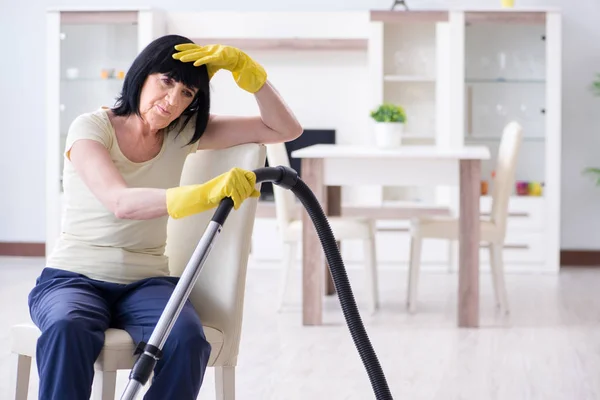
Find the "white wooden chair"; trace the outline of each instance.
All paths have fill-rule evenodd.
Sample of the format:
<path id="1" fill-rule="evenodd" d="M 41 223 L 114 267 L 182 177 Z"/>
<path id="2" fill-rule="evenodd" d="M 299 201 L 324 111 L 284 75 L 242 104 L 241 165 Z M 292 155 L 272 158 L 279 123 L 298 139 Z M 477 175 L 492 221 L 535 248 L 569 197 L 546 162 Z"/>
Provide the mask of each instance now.
<path id="1" fill-rule="evenodd" d="M 515 181 L 515 172 L 522 140 L 522 128 L 517 122 L 511 122 L 504 128 L 499 149 L 492 192 L 492 207 L 490 216 L 480 220 L 480 241 L 489 243 L 490 261 L 495 297 L 497 305 L 504 314 L 509 312 L 508 302 L 504 279 L 504 270 L 502 254 L 506 232 L 509 201 Z M 410 312 L 416 312 L 417 298 L 422 239 L 427 238 L 458 240 L 458 218 L 452 217 L 424 217 L 411 220 L 411 239 L 409 273 L 407 297 L 407 305 Z"/>
<path id="2" fill-rule="evenodd" d="M 350 239 L 363 241 L 365 271 L 366 273 L 365 286 L 368 297 L 369 312 L 375 312 L 379 305 L 378 290 L 378 281 L 376 255 L 376 230 L 375 221 L 368 218 L 352 217 L 328 216 L 328 220 L 336 240 L 341 241 Z M 283 306 L 289 281 L 289 273 L 296 264 L 296 257 L 298 253 L 298 246 L 302 240 L 302 219 L 296 212 L 294 194 L 290 191 L 273 184 L 277 223 L 284 247 L 283 271 L 279 297 L 280 307 Z M 284 143 L 266 145 L 269 165 L 274 166 L 281 165 L 290 167 L 290 164 L 286 148 Z"/>
<path id="3" fill-rule="evenodd" d="M 216 368 L 216 396 L 218 400 L 235 400 L 235 371 L 241 335 L 247 264 L 258 198 L 248 198 L 238 210 L 231 211 L 218 238 L 189 297 L 204 324 L 206 336 L 212 347 L 209 365 Z M 236 166 L 244 169 L 253 170 L 265 165 L 266 150 L 264 145 L 245 144 L 222 150 L 200 151 L 189 156 L 186 162 L 181 181 L 182 185 L 204 182 Z M 125 330 L 109 329 L 106 334 L 104 347 L 95 365 L 96 371 L 93 392 L 96 398 L 106 400 L 115 398 L 116 371 L 131 369 L 135 361 L 133 341 Z M 168 242 L 166 252 L 170 260 L 171 275 L 180 276 L 188 262 L 214 212 L 210 211 L 178 220 L 170 220 L 168 226 Z M 34 324 L 14 325 L 11 331 L 11 352 L 18 354 L 16 394 L 14 399 L 23 400 L 27 398 L 32 357 L 35 358 L 36 344 L 40 332 Z"/>

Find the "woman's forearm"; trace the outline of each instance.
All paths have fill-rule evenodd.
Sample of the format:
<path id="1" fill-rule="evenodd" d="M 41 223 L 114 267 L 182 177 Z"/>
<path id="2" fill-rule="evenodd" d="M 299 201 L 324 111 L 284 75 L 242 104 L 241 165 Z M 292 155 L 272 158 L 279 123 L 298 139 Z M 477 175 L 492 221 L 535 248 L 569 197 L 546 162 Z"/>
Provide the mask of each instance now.
<path id="1" fill-rule="evenodd" d="M 263 123 L 271 129 L 282 134 L 283 138 L 295 138 L 301 135 L 303 130 L 302 127 L 291 110 L 277 91 L 267 80 L 263 87 L 254 94 L 258 105 Z"/>
<path id="2" fill-rule="evenodd" d="M 120 219 L 143 220 L 158 218 L 168 215 L 166 200 L 166 189 L 142 188 L 124 188 L 115 194 L 112 210 L 116 217 Z"/>

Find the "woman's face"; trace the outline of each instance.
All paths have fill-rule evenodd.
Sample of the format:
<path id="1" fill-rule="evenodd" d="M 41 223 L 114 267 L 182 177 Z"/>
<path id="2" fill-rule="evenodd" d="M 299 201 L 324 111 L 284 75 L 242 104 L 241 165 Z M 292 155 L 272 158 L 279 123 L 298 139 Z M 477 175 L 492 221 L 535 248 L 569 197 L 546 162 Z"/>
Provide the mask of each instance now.
<path id="1" fill-rule="evenodd" d="M 139 110 L 142 117 L 151 129 L 161 129 L 167 127 L 171 122 L 179 117 L 182 113 L 191 103 L 198 89 L 191 88 L 186 86 L 181 82 L 177 82 L 165 74 L 157 73 L 148 76 L 141 91 Z"/>

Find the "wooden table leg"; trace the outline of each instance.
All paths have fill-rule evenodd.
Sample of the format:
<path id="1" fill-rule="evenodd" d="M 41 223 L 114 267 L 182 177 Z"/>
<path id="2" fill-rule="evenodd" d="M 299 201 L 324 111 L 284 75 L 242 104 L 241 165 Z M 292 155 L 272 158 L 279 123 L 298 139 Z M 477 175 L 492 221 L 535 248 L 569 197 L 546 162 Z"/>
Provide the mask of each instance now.
<path id="1" fill-rule="evenodd" d="M 322 325 L 322 319 L 323 283 L 325 260 L 325 256 L 313 222 L 304 208 L 301 212 L 302 216 L 302 278 L 303 282 L 302 286 L 303 300 L 303 325 Z M 314 194 L 317 200 L 325 211 L 328 209 L 327 202 L 327 191 L 323 183 L 323 159 L 312 159 L 308 158 L 301 161 L 302 179 Z"/>
<path id="2" fill-rule="evenodd" d="M 341 186 L 328 186 L 326 190 L 327 190 L 327 202 L 328 206 L 326 210 L 327 216 L 341 216 Z M 333 295 L 336 291 L 332 277 L 330 271 L 329 266 L 326 262 L 325 275 L 325 295 Z M 341 252 L 341 243 L 337 242 L 338 247 Z"/>
<path id="3" fill-rule="evenodd" d="M 479 254 L 480 232 L 480 194 L 481 160 L 460 160 L 460 208 L 459 231 L 459 271 L 458 294 L 458 327 L 478 327 L 479 323 Z"/>

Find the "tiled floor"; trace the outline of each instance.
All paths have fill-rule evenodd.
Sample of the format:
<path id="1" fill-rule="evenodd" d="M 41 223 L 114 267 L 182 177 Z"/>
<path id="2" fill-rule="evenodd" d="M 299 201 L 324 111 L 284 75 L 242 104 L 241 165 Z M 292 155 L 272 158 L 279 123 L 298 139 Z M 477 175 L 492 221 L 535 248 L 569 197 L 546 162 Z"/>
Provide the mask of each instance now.
<path id="1" fill-rule="evenodd" d="M 519 399 L 568 400 L 600 399 L 600 268 L 564 270 L 559 276 L 537 275 L 510 275 L 507 279 L 512 312 L 508 318 L 500 318 L 494 313 L 489 275 L 482 275 L 481 330 L 460 330 L 455 327 L 456 303 L 456 275 L 431 274 L 422 276 L 418 315 L 407 315 L 404 308 L 406 273 L 400 270 L 384 269 L 380 272 L 381 310 L 375 316 L 364 315 L 363 320 L 383 368 L 395 399 L 426 400 L 515 400 Z M 311 399 L 352 400 L 374 399 L 369 382 L 342 316 L 336 296 L 326 299 L 325 325 L 320 327 L 302 327 L 300 323 L 299 291 L 291 292 L 289 303 L 282 313 L 277 313 L 274 298 L 279 280 L 277 265 L 252 263 L 248 275 L 246 306 L 237 378 L 237 399 L 278 400 Z M 43 264 L 43 259 L 0 258 L 0 341 L 7 344 L 10 325 L 29 320 L 26 304 L 27 294 Z M 11 399 L 14 382 L 11 372 L 15 359 L 4 346 L 0 351 L 0 399 Z M 360 306 L 362 302 L 362 269 L 347 267 Z M 214 376 L 211 369 L 207 376 L 199 399 L 214 399 Z M 30 397 L 36 399 L 37 376 L 33 370 Z M 123 372 L 119 378 L 119 396 L 127 381 L 127 373 Z"/>

